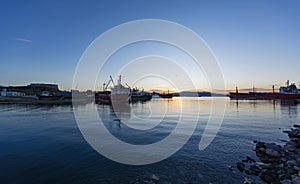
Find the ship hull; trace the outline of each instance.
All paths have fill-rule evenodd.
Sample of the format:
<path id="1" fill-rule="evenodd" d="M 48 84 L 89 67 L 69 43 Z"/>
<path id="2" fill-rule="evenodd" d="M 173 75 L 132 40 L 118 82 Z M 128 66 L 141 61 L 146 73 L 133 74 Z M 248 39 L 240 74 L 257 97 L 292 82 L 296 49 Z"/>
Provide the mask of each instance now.
<path id="1" fill-rule="evenodd" d="M 131 101 L 147 101 L 152 99 L 152 95 L 132 95 L 131 97 Z"/>
<path id="2" fill-rule="evenodd" d="M 272 93 L 234 93 L 230 92 L 229 95 L 230 99 L 250 100 L 273 100 L 278 99 L 291 100 L 295 100 L 300 99 L 300 94 L 290 94 Z"/>
<path id="3" fill-rule="evenodd" d="M 38 99 L 41 100 L 59 100 L 63 98 L 62 96 L 47 96 L 37 95 Z"/>
<path id="4" fill-rule="evenodd" d="M 95 103 L 98 104 L 103 104 L 110 105 L 111 103 L 111 92 L 109 91 L 101 91 L 96 93 L 95 94 Z"/>
<path id="5" fill-rule="evenodd" d="M 113 94 L 112 92 L 111 97 L 111 101 L 114 102 L 129 102 L 130 95 L 128 94 Z"/>
<path id="6" fill-rule="evenodd" d="M 164 98 L 168 98 L 169 99 L 173 98 L 173 94 L 159 94 L 159 97 Z"/>

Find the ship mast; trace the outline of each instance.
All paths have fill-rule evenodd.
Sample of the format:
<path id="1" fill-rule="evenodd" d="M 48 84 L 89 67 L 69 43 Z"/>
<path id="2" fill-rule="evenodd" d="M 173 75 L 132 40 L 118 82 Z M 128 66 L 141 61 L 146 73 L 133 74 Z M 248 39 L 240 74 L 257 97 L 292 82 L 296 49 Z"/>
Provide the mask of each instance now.
<path id="1" fill-rule="evenodd" d="M 119 75 L 118 82 L 118 86 L 119 86 L 123 85 L 121 83 L 121 75 Z"/>

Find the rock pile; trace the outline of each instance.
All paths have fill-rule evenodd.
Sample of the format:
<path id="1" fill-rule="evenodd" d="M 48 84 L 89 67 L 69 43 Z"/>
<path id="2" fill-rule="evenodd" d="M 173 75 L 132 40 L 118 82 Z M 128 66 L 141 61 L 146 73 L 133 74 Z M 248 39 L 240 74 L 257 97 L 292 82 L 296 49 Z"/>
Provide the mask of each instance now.
<path id="1" fill-rule="evenodd" d="M 239 171 L 244 172 L 249 175 L 259 176 L 261 180 L 267 183 L 273 183 L 275 184 L 280 183 L 284 183 L 286 184 L 291 183 L 296 184 L 300 184 L 300 125 L 296 125 L 289 131 L 283 131 L 289 135 L 290 140 L 286 142 L 284 146 L 281 146 L 274 143 L 269 143 L 254 141 L 256 144 L 255 152 L 260 161 L 258 162 L 252 158 L 248 156 L 244 161 L 237 163 L 237 167 Z"/>

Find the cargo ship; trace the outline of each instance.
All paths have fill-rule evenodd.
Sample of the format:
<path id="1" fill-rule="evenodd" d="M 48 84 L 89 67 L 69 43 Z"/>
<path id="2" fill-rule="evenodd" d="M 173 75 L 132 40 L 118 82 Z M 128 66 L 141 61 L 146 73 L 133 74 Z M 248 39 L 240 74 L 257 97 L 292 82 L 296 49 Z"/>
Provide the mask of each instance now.
<path id="1" fill-rule="evenodd" d="M 129 103 L 138 102 L 144 102 L 152 99 L 152 94 L 143 90 L 139 90 L 138 88 L 131 88 L 127 83 L 126 86 L 128 87 L 123 86 L 121 81 L 122 79 L 120 75 L 118 81 L 117 85 L 114 82 L 111 76 L 110 75 L 110 80 L 106 83 L 103 84 L 103 90 L 95 93 L 95 103 L 100 104 L 112 105 L 112 101 L 114 101 L 114 103 L 123 102 Z M 108 87 L 111 82 L 113 86 L 110 90 L 112 91 L 108 91 Z"/>
<path id="2" fill-rule="evenodd" d="M 111 103 L 114 114 L 116 115 L 119 120 L 123 122 L 123 121 L 126 122 L 126 120 L 130 119 L 131 111 L 130 104 L 130 88 L 128 87 L 123 86 L 121 82 L 121 74 L 118 79 L 118 81 L 116 85 L 115 85 L 113 81 L 112 81 L 114 85 L 113 86 L 111 89 L 111 95 L 110 93 L 111 99 Z"/>
<path id="3" fill-rule="evenodd" d="M 238 92 L 238 88 L 236 86 L 236 92 L 230 92 L 228 96 L 231 98 L 229 99 L 248 100 L 274 100 L 278 99 L 285 100 L 299 100 L 300 98 L 300 90 L 296 87 L 295 83 L 291 83 L 291 85 L 288 80 L 285 87 L 283 86 L 279 88 L 279 92 L 275 92 L 273 84 L 273 92 L 254 92 L 254 89 L 253 92 L 243 93 Z"/>
<path id="4" fill-rule="evenodd" d="M 107 83 L 106 85 L 104 82 L 103 87 L 103 91 L 96 92 L 95 95 L 95 103 L 100 104 L 105 104 L 110 105 L 113 103 L 111 102 L 117 103 L 122 102 L 120 103 L 126 102 L 127 104 L 130 100 L 130 88 L 123 86 L 121 82 L 121 76 L 119 76 L 118 82 L 116 85 L 114 82 L 111 76 L 110 75 L 110 79 Z M 110 91 L 108 91 L 108 87 L 110 83 L 113 83 L 113 87 L 111 87 Z"/>
<path id="5" fill-rule="evenodd" d="M 117 85 L 114 85 L 111 89 L 111 100 L 114 101 L 124 101 L 129 102 L 130 100 L 130 88 L 128 87 L 123 86 L 121 82 L 121 74 L 118 79 Z"/>

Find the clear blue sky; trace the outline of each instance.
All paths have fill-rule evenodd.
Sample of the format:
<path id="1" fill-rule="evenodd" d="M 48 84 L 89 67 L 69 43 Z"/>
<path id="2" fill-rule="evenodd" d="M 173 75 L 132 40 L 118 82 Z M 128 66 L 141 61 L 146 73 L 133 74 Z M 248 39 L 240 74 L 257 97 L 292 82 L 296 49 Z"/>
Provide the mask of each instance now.
<path id="1" fill-rule="evenodd" d="M 231 89 L 237 85 L 244 88 L 254 86 L 268 88 L 273 84 L 282 84 L 288 79 L 299 84 L 300 77 L 300 1 L 275 1 L 271 0 L 245 1 L 142 1 L 106 1 L 54 0 L 48 1 L 44 0 L 26 1 L 2 0 L 0 7 L 0 60 L 1 64 L 0 71 L 0 85 L 12 85 L 27 84 L 33 82 L 43 82 L 58 83 L 62 89 L 70 89 L 72 85 L 72 80 L 75 69 L 80 57 L 89 44 L 102 33 L 113 27 L 126 22 L 141 19 L 163 19 L 179 23 L 193 30 L 203 38 L 215 54 L 222 68 L 227 88 Z"/>

